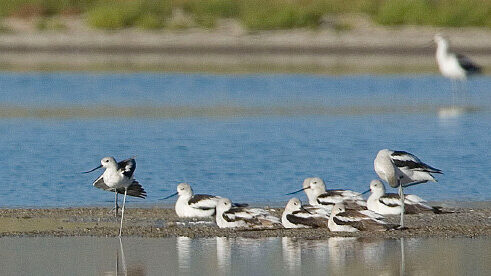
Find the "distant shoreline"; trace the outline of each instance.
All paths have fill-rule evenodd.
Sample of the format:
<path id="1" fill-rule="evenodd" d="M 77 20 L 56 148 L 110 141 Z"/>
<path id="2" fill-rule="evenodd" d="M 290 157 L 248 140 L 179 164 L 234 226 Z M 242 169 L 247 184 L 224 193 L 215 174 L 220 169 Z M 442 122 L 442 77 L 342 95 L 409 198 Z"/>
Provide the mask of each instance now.
<path id="1" fill-rule="evenodd" d="M 210 31 L 200 30 L 147 32 L 134 29 L 110 32 L 88 30 L 69 32 L 42 32 L 4 33 L 0 34 L 0 70 L 7 71 L 84 71 L 139 72 L 146 71 L 169 72 L 253 73 L 305 73 L 330 74 L 436 73 L 437 69 L 434 57 L 435 47 L 432 42 L 433 35 L 438 32 L 444 32 L 450 39 L 453 50 L 467 55 L 486 69 L 491 66 L 491 30 L 475 28 L 443 30 L 429 27 L 411 27 L 391 28 L 371 26 L 344 31 L 296 29 L 285 31 L 265 31 L 252 33 L 223 30 Z"/>

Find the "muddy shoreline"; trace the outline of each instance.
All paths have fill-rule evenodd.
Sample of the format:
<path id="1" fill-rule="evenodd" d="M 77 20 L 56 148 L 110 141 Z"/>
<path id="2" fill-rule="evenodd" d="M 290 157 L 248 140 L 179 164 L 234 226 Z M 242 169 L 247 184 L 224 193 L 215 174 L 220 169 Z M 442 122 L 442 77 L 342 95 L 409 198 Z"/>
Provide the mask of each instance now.
<path id="1" fill-rule="evenodd" d="M 444 33 L 450 38 L 452 50 L 465 54 L 485 68 L 491 66 L 491 30 L 476 28 L 443 28 L 409 26 L 396 28 L 382 27 L 363 23 L 355 25 L 353 29 L 341 32 L 326 28 L 315 30 L 308 29 L 250 32 L 227 25 L 212 31 L 196 29 L 151 32 L 132 29 L 107 32 L 77 27 L 64 31 L 49 31 L 43 32 L 28 30 L 0 34 L 0 70 L 19 71 L 93 71 L 124 72 L 147 71 L 170 72 L 245 73 L 297 73 L 342 74 L 421 73 L 438 73 L 434 56 L 435 46 L 432 40 L 435 33 Z"/>
<path id="2" fill-rule="evenodd" d="M 125 217 L 124 236 L 147 237 L 169 237 L 184 236 L 196 238 L 201 237 L 241 237 L 252 238 L 275 237 L 292 237 L 302 239 L 322 239 L 334 236 L 346 236 L 372 238 L 429 237 L 491 237 L 491 208 L 446 208 L 454 212 L 449 214 L 428 214 L 406 215 L 408 229 L 384 232 L 332 233 L 324 229 L 284 229 L 262 230 L 245 230 L 219 229 L 212 220 L 200 221 L 179 219 L 172 208 L 152 207 L 154 208 L 128 208 Z M 118 235 L 119 220 L 109 213 L 110 208 L 92 207 L 82 208 L 28 209 L 0 209 L 0 237 L 13 236 L 51 236 L 55 237 L 72 236 L 88 236 L 109 237 Z M 397 223 L 399 218 L 395 216 L 386 218 L 388 222 Z M 281 216 L 282 208 L 273 208 L 273 213 L 277 216 Z"/>

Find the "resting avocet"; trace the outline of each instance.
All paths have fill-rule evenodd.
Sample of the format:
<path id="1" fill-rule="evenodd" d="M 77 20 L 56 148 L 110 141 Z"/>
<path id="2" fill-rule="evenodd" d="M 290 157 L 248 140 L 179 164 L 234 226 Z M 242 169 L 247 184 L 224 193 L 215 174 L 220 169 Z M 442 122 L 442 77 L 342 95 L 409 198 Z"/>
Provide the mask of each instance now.
<path id="1" fill-rule="evenodd" d="M 436 173 L 440 174 L 443 172 L 420 161 L 420 159 L 410 153 L 403 151 L 395 151 L 387 149 L 384 149 L 379 151 L 374 161 L 374 169 L 377 174 L 382 180 L 387 182 L 392 188 L 399 188 L 399 193 L 402 211 L 400 225 L 404 228 L 404 214 L 405 206 L 403 188 L 409 186 L 428 182 L 429 181 L 436 182 L 437 180 L 433 177 L 432 173 Z"/>
<path id="2" fill-rule="evenodd" d="M 91 170 L 83 173 L 89 173 L 102 167 L 106 170 L 93 182 L 93 186 L 107 191 L 111 191 L 115 192 L 115 209 L 116 215 L 118 209 L 117 198 L 117 194 L 120 193 L 124 194 L 119 237 L 122 233 L 122 230 L 125 206 L 126 196 L 129 195 L 135 197 L 144 198 L 146 197 L 146 193 L 142 186 L 132 177 L 136 168 L 136 162 L 134 158 L 130 158 L 117 163 L 113 157 L 104 157 L 101 161 L 101 165 Z"/>
<path id="3" fill-rule="evenodd" d="M 384 231 L 392 229 L 396 229 L 399 225 L 389 224 L 379 219 L 375 219 L 360 212 L 356 210 L 346 210 L 343 203 L 338 203 L 333 206 L 331 215 L 330 216 L 328 224 L 329 230 L 335 232 L 347 232 L 370 231 Z"/>
<path id="4" fill-rule="evenodd" d="M 384 215 L 400 215 L 402 209 L 400 197 L 398 194 L 392 193 L 385 193 L 385 187 L 383 183 L 379 180 L 372 180 L 370 184 L 370 188 L 371 194 L 367 201 L 367 205 L 368 209 L 379 214 Z M 425 200 L 424 200 L 418 196 L 410 194 L 405 194 L 404 197 L 405 214 L 414 214 L 424 212 L 442 213 L 441 207 L 435 207 L 427 205 Z"/>
<path id="5" fill-rule="evenodd" d="M 267 211 L 263 209 L 257 208 L 233 207 L 232 203 L 229 199 L 225 198 L 220 198 L 217 203 L 216 212 L 216 222 L 219 228 L 276 228 L 281 227 L 281 223 L 279 219 L 271 214 Z"/>
<path id="6" fill-rule="evenodd" d="M 222 197 L 213 195 L 203 194 L 194 194 L 191 186 L 187 183 L 181 183 L 177 185 L 177 192 L 162 199 L 163 200 L 179 195 L 175 205 L 175 210 L 178 217 L 185 218 L 205 218 L 210 217 L 214 215 L 216 211 L 216 207 L 218 200 Z M 238 204 L 234 203 L 233 205 L 237 207 L 244 207 L 248 204 Z"/>
<path id="7" fill-rule="evenodd" d="M 303 208 L 301 201 L 297 198 L 291 198 L 288 202 L 282 215 L 281 221 L 283 226 L 286 228 L 312 228 L 323 227 L 328 228 L 328 223 L 329 217 L 326 212 L 325 208 L 311 207 L 306 207 L 309 209 Z"/>
<path id="8" fill-rule="evenodd" d="M 309 178 L 306 178 L 303 183 L 303 188 L 297 191 L 288 194 L 288 195 L 297 193 L 303 191 L 305 192 L 309 200 L 309 204 L 313 206 L 322 206 L 326 208 L 330 212 L 333 205 L 337 203 L 343 202 L 351 209 L 366 209 L 366 203 L 363 199 L 361 193 L 356 192 L 349 190 L 343 190 L 339 189 L 331 190 L 326 190 L 326 186 L 324 182 L 321 178 L 317 177 L 313 177 Z"/>

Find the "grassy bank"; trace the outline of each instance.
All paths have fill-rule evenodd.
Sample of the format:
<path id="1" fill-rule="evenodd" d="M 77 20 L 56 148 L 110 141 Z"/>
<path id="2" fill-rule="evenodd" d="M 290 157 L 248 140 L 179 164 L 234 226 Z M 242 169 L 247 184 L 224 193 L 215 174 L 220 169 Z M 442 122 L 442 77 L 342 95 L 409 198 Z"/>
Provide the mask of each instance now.
<path id="1" fill-rule="evenodd" d="M 325 24 L 331 24 L 340 29 L 350 28 L 341 22 L 332 19 L 326 20 L 331 15 L 339 16 L 350 13 L 366 14 L 375 22 L 382 25 L 420 25 L 461 27 L 474 26 L 491 28 L 491 0 L 315 0 L 77 0 L 0 0 L 0 17 L 38 18 L 38 29 L 60 29 L 64 26 L 55 19 L 61 16 L 81 16 L 89 26 L 101 29 L 119 29 L 131 27 L 146 29 L 176 29 L 192 27 L 214 28 L 220 19 L 235 19 L 245 28 L 251 30 L 286 29 L 301 27 L 315 28 Z"/>

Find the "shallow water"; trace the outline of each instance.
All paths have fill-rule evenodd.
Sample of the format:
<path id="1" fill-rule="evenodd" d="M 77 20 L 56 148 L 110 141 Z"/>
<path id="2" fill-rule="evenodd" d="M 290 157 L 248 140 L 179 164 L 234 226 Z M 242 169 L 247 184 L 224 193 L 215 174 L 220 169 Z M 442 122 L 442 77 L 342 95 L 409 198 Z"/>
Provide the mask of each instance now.
<path id="1" fill-rule="evenodd" d="M 437 238 L 421 239 L 383 240 L 335 237 L 324 240 L 298 240 L 290 238 L 269 238 L 265 239 L 225 238 L 192 239 L 185 237 L 157 239 L 139 238 L 125 238 L 121 241 L 117 238 L 75 237 L 77 238 L 0 238 L 0 264 L 3 275 L 114 275 L 118 272 L 122 275 L 166 275 L 275 275 L 283 274 L 292 275 L 346 275 L 485 275 L 490 271 L 491 240 L 463 238 L 441 239 Z"/>
<path id="2" fill-rule="evenodd" d="M 25 207 L 109 205 L 114 196 L 90 186 L 99 173 L 84 175 L 79 173 L 97 166 L 102 156 L 113 155 L 118 160 L 136 155 L 138 164 L 135 176 L 148 192 L 147 200 L 131 199 L 129 203 L 172 204 L 173 199 L 163 202 L 158 199 L 172 193 L 179 182 L 188 181 L 197 193 L 219 194 L 241 202 L 281 205 L 290 198 L 283 194 L 299 189 L 304 177 L 319 176 L 325 179 L 329 188 L 347 188 L 363 192 L 375 175 L 372 161 L 379 149 L 390 148 L 410 151 L 426 162 L 443 170 L 446 174 L 438 176 L 439 182 L 412 187 L 408 191 L 434 201 L 491 201 L 490 173 L 491 161 L 487 156 L 491 142 L 489 131 L 491 127 L 491 77 L 480 77 L 468 83 L 465 101 L 475 111 L 448 118 L 438 117 L 437 110 L 450 102 L 449 83 L 442 78 L 433 76 L 362 76 L 330 77 L 301 75 L 233 76 L 163 74 L 5 74 L 0 74 L 0 101 L 4 115 L 0 120 L 0 158 L 3 180 L 0 184 L 0 203 L 6 207 Z M 31 110 L 50 108 L 51 114 L 47 118 Z M 77 110 L 68 116 L 57 109 Z M 108 106 L 115 109 L 114 114 L 103 112 Z M 204 107 L 206 112 L 186 112 Z M 129 112 L 121 111 L 130 106 L 136 109 Z M 174 109 L 171 116 L 164 110 Z M 154 113 L 143 110 L 156 109 Z"/>

